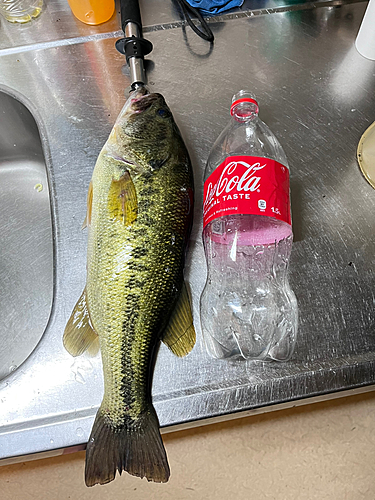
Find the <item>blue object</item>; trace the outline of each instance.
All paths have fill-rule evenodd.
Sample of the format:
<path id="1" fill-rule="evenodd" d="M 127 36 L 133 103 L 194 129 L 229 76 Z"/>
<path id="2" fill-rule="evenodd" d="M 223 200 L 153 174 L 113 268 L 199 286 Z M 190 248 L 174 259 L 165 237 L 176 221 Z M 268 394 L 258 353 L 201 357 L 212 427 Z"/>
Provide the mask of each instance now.
<path id="1" fill-rule="evenodd" d="M 242 5 L 244 0 L 186 0 L 192 7 L 199 9 L 202 14 L 210 14 L 208 15 L 218 14 L 222 12 Z"/>

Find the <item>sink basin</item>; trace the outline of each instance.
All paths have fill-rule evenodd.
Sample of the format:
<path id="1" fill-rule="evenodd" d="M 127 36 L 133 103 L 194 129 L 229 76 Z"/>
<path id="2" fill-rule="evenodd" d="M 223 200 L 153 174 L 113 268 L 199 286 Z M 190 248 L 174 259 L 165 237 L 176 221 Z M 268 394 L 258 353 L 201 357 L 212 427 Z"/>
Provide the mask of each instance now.
<path id="1" fill-rule="evenodd" d="M 7 93 L 0 91 L 0 276 L 0 380 L 6 377 L 26 360 L 40 340 L 46 327 L 51 312 L 53 297 L 53 246 L 49 187 L 45 159 L 37 123 L 25 105 Z"/>

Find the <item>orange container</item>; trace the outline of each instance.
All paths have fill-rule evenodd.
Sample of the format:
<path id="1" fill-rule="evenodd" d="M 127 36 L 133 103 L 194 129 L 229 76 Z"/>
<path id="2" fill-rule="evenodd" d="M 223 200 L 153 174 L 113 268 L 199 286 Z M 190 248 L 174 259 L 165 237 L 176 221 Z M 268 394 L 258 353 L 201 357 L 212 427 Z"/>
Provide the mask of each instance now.
<path id="1" fill-rule="evenodd" d="M 115 4 L 114 0 L 68 0 L 69 5 L 75 17 L 82 22 L 91 25 L 97 25 L 105 22 L 109 20 L 112 16 L 114 12 L 115 8 Z"/>

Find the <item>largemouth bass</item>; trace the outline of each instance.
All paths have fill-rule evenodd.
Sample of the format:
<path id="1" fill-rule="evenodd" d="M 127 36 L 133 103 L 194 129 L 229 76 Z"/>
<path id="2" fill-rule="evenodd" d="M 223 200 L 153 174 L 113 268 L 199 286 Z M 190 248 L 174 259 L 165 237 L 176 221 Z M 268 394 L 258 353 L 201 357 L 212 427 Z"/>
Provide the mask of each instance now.
<path id="1" fill-rule="evenodd" d="M 169 466 L 160 433 L 158 420 L 151 401 L 151 376 L 155 348 L 160 338 L 177 356 L 184 356 L 194 347 L 195 334 L 189 301 L 183 277 L 185 253 L 191 229 L 193 212 L 193 177 L 189 155 L 168 107 L 160 94 L 149 94 L 144 89 L 131 94 L 117 120 L 97 160 L 88 192 L 86 224 L 88 228 L 87 280 L 85 289 L 75 307 L 65 329 L 63 342 L 68 352 L 75 356 L 93 348 L 99 339 L 104 375 L 104 398 L 96 416 L 86 451 L 85 481 L 88 486 L 107 483 L 124 470 L 134 475 L 158 482 L 166 482 L 169 477 Z"/>

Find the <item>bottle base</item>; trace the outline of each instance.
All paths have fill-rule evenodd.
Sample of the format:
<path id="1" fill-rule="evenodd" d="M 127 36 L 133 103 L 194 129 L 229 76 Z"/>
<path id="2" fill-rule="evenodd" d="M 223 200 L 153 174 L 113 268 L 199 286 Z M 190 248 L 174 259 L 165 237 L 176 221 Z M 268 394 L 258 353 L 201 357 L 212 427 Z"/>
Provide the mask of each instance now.
<path id="1" fill-rule="evenodd" d="M 289 361 L 294 353 L 294 346 L 286 353 L 279 353 L 270 351 L 263 355 L 253 354 L 254 355 L 245 354 L 239 349 L 228 350 L 214 340 L 215 346 L 211 342 L 209 347 L 206 341 L 206 349 L 212 358 L 220 360 L 236 361 L 243 362 L 249 361 L 258 362 L 276 362 L 280 363 Z"/>

